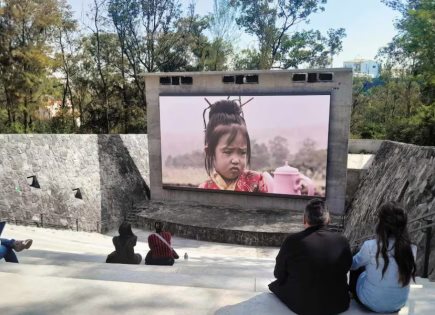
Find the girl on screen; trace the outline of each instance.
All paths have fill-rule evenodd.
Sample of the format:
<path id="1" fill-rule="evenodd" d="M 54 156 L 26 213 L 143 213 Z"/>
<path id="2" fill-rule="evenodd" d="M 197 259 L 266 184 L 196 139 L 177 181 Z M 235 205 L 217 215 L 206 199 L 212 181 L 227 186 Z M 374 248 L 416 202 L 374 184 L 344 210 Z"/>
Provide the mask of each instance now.
<path id="1" fill-rule="evenodd" d="M 251 151 L 250 140 L 245 121 L 243 117 L 241 106 L 234 101 L 230 100 L 222 100 L 209 105 L 209 120 L 205 130 L 205 168 L 209 178 L 203 183 L 198 188 L 209 189 L 252 192 L 268 192 L 267 187 L 262 174 L 254 171 L 248 170 L 250 163 Z"/>

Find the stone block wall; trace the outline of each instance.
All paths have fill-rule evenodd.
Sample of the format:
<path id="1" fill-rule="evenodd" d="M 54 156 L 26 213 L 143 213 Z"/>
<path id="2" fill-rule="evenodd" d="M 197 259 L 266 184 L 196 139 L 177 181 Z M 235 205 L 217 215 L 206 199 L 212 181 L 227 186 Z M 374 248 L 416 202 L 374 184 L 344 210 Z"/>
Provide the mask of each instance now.
<path id="1" fill-rule="evenodd" d="M 103 135 L 99 135 L 98 139 L 100 175 L 101 199 L 101 209 L 103 226 L 104 230 L 118 227 L 121 222 L 133 208 L 135 203 L 142 203 L 149 195 L 149 189 L 143 177 L 142 173 L 149 174 L 148 167 L 144 164 L 147 159 L 141 160 L 138 152 L 148 149 L 141 141 L 141 136 L 133 135 Z M 135 152 L 136 156 L 135 162 L 129 152 Z M 146 150 L 143 156 L 148 156 Z M 124 143 L 123 139 L 127 139 Z M 138 168 L 142 168 L 142 172 Z"/>
<path id="2" fill-rule="evenodd" d="M 425 147 L 388 141 L 383 141 L 375 157 L 371 166 L 361 180 L 353 200 L 348 208 L 344 233 L 350 239 L 351 243 L 365 236 L 373 234 L 377 219 L 378 209 L 382 203 L 391 200 L 400 202 L 408 211 L 408 220 L 419 217 L 427 213 L 435 211 L 435 147 Z M 425 235 L 424 231 L 411 233 L 412 240 L 418 247 L 418 254 L 417 261 L 419 274 L 423 269 Z M 435 280 L 435 237 L 432 237 L 431 256 L 429 270 L 431 280 Z M 426 224 L 424 220 L 410 226 L 410 231 Z"/>
<path id="3" fill-rule="evenodd" d="M 140 161 L 141 153 L 147 151 L 148 143 L 146 135 L 54 135 L 47 134 L 29 135 L 1 134 L 0 139 L 0 218 L 40 224 L 42 214 L 44 225 L 54 225 L 74 229 L 79 225 L 79 229 L 88 231 L 105 230 L 114 226 L 123 218 L 125 209 L 131 208 L 131 202 L 145 200 L 148 188 L 146 184 L 149 174 L 147 153 Z M 32 180 L 26 177 L 36 175 L 41 189 L 30 187 Z M 83 199 L 75 198 L 74 188 L 80 188 Z"/>

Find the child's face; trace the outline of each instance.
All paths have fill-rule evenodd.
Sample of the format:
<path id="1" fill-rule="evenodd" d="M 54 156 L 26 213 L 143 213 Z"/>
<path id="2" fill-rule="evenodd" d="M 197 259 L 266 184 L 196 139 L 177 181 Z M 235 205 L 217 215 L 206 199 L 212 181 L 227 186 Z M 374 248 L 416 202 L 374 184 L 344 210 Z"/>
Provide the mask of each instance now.
<path id="1" fill-rule="evenodd" d="M 236 136 L 232 142 L 228 144 L 228 139 L 230 136 L 230 132 L 222 136 L 221 137 L 215 149 L 215 153 L 214 168 L 224 179 L 229 180 L 233 180 L 237 179 L 244 170 L 246 166 L 247 158 L 247 140 L 241 132 L 238 132 Z"/>

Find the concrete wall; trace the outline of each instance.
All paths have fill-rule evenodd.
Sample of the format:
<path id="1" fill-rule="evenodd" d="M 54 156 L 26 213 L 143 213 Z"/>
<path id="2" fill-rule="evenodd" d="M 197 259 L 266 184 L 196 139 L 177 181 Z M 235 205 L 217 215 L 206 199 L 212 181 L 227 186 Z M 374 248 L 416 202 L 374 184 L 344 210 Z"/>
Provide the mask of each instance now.
<path id="1" fill-rule="evenodd" d="M 370 167 L 360 183 L 348 210 L 345 228 L 345 234 L 351 242 L 374 233 L 377 220 L 378 209 L 382 203 L 391 200 L 399 201 L 408 210 L 408 220 L 419 217 L 429 212 L 435 211 L 435 147 L 424 147 L 388 141 L 384 141 L 380 147 Z M 425 236 L 424 231 L 418 231 L 410 234 L 414 243 L 418 245 L 418 267 L 420 274 L 422 270 Z M 430 269 L 431 279 L 435 280 L 435 255 L 431 255 Z M 410 230 L 417 228 L 426 224 L 424 220 L 410 226 Z M 435 246 L 435 242 L 432 242 L 432 253 Z"/>
<path id="2" fill-rule="evenodd" d="M 210 94 L 247 95 L 251 93 L 299 93 L 303 94 L 316 92 L 331 93 L 330 127 L 329 134 L 329 146 L 327 166 L 328 170 L 327 187 L 327 202 L 331 211 L 337 214 L 344 213 L 345 208 L 347 155 L 352 91 L 352 73 L 350 69 L 328 69 L 326 70 L 270 71 L 220 72 L 184 73 L 167 73 L 146 75 L 146 90 L 148 105 L 148 123 L 150 158 L 150 169 L 151 199 L 156 200 L 169 200 L 192 201 L 208 204 L 230 204 L 248 208 L 283 209 L 303 210 L 308 199 L 265 197 L 243 195 L 188 191 L 164 189 L 162 187 L 162 179 L 160 133 L 159 94 L 172 95 L 185 95 L 189 94 L 204 95 Z M 305 73 L 334 72 L 334 79 L 330 82 L 292 82 L 292 73 Z M 221 81 L 224 75 L 237 75 L 240 74 L 258 74 L 260 84 L 225 84 Z M 193 85 L 161 85 L 159 80 L 161 76 L 188 76 L 193 78 Z"/>
<path id="3" fill-rule="evenodd" d="M 51 224 L 75 229 L 78 218 L 80 230 L 94 231 L 98 229 L 106 229 L 116 225 L 133 202 L 146 199 L 146 182 L 149 171 L 146 153 L 141 161 L 140 154 L 147 152 L 147 135 L 4 135 L 0 136 L 0 218 L 40 223 L 41 213 L 45 224 Z M 31 180 L 25 177 L 36 175 L 41 189 L 30 187 Z M 73 188 L 80 188 L 83 199 L 74 198 Z"/>

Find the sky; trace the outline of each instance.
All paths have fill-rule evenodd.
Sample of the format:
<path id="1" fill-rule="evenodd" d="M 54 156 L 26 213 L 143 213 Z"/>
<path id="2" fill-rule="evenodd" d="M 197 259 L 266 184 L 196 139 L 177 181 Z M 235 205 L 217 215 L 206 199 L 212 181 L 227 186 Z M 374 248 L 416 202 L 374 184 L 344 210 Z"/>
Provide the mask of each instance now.
<path id="1" fill-rule="evenodd" d="M 398 17 L 397 13 L 382 3 L 381 0 L 328 0 L 324 12 L 317 13 L 310 16 L 310 25 L 300 25 L 301 28 L 319 30 L 326 35 L 326 31 L 331 28 L 345 28 L 347 36 L 343 41 L 343 51 L 338 55 L 334 57 L 334 67 L 342 67 L 344 61 L 348 61 L 357 58 L 370 59 L 374 59 L 379 49 L 389 43 L 396 34 L 394 26 L 394 22 Z M 83 21 L 85 15 L 83 12 L 89 11 L 89 7 L 93 0 L 66 0 L 71 5 L 77 20 Z M 196 0 L 196 10 L 198 14 L 203 15 L 213 11 L 213 0 Z M 252 38 L 245 36 L 241 38 L 241 42 L 248 46 L 254 43 Z M 185 9 L 191 0 L 181 0 Z"/>

